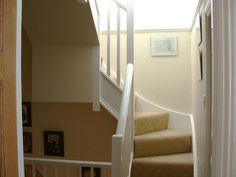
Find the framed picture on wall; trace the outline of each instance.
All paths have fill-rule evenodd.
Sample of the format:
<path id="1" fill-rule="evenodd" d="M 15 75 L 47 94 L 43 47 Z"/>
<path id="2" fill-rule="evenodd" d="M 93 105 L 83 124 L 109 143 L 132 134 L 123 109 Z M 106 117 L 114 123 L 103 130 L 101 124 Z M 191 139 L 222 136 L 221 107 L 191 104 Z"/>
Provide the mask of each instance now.
<path id="1" fill-rule="evenodd" d="M 25 173 L 25 177 L 33 177 L 32 169 L 32 165 L 25 165 L 24 167 Z"/>
<path id="2" fill-rule="evenodd" d="M 198 45 L 200 46 L 202 42 L 202 14 L 200 14 L 199 17 L 199 44 Z"/>
<path id="3" fill-rule="evenodd" d="M 167 37 L 159 36 L 152 36 L 151 39 L 151 53 L 152 57 L 171 56 L 176 56 L 177 54 L 177 37 L 165 36 Z"/>
<path id="4" fill-rule="evenodd" d="M 32 133 L 30 132 L 23 132 L 23 143 L 24 153 L 32 153 Z"/>
<path id="5" fill-rule="evenodd" d="M 23 125 L 25 127 L 31 127 L 32 125 L 31 109 L 31 102 L 22 102 L 22 117 L 23 121 L 22 119 Z"/>
<path id="6" fill-rule="evenodd" d="M 95 168 L 92 167 L 82 167 L 81 169 L 82 173 L 82 177 L 92 177 L 91 174 L 91 168 L 93 169 L 93 177 L 101 177 L 101 169 L 99 168 L 93 167 Z"/>
<path id="7" fill-rule="evenodd" d="M 199 50 L 199 81 L 202 81 L 204 76 L 203 73 L 203 54 L 201 50 Z"/>
<path id="8" fill-rule="evenodd" d="M 64 156 L 64 132 L 62 131 L 44 131 L 44 151 L 45 155 L 52 156 Z"/>

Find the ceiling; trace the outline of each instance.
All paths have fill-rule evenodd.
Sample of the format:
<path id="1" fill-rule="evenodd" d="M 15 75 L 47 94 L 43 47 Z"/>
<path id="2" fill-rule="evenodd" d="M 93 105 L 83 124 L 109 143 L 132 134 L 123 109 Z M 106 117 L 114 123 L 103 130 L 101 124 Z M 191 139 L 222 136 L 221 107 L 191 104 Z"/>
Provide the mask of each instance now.
<path id="1" fill-rule="evenodd" d="M 198 0 L 144 0 L 146 1 L 140 0 L 134 0 L 134 20 L 135 30 L 170 29 L 190 29 L 193 21 L 198 4 Z M 101 21 L 101 30 L 106 32 L 107 27 L 106 18 L 107 0 L 98 0 L 100 8 L 102 20 Z M 112 30 L 116 30 L 116 15 L 111 20 L 111 26 Z M 121 23 L 122 29 L 126 29 L 125 25 L 126 21 L 125 19 L 122 19 Z M 112 2 L 112 8 L 113 8 L 112 12 L 116 12 L 116 6 L 115 8 Z M 118 0 L 120 1 L 127 2 L 124 0 Z"/>
<path id="2" fill-rule="evenodd" d="M 80 3 L 76 0 L 23 0 L 23 25 L 26 30 L 29 37 L 33 45 L 83 45 L 98 44 L 98 40 L 96 31 L 91 12 L 89 3 Z"/>

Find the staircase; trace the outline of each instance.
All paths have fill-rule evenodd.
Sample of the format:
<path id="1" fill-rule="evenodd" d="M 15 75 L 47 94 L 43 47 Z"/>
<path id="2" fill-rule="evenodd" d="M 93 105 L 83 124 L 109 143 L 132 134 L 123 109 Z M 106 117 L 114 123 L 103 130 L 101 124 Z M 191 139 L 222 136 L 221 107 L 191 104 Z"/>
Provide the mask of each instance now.
<path id="1" fill-rule="evenodd" d="M 135 117 L 135 122 L 134 151 L 134 157 L 132 167 L 132 177 L 193 177 L 193 166 L 192 143 L 191 130 L 168 128 L 169 118 L 169 113 L 148 113 L 144 112 L 142 113 L 137 113 Z"/>

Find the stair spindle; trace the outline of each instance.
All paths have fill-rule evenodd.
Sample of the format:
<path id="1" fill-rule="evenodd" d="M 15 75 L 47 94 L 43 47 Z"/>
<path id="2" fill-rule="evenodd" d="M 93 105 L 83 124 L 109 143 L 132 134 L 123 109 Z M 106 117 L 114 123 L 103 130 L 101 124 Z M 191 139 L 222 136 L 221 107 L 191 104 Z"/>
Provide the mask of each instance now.
<path id="1" fill-rule="evenodd" d="M 120 27 L 120 8 L 121 7 L 117 6 L 117 84 L 120 85 L 120 38 L 121 34 Z"/>
<path id="2" fill-rule="evenodd" d="M 58 165 L 55 165 L 54 168 L 54 175 L 55 177 L 59 177 L 58 169 Z"/>
<path id="3" fill-rule="evenodd" d="M 111 32 L 110 29 L 111 31 L 110 26 L 110 13 L 111 15 L 110 11 L 111 5 L 111 0 L 108 0 L 108 4 L 107 17 L 107 74 L 110 78 L 110 37 L 111 33 L 110 35 Z"/>
<path id="4" fill-rule="evenodd" d="M 36 177 L 36 165 L 34 163 L 32 166 L 32 172 L 33 170 L 32 174 L 33 172 L 33 177 Z"/>
<path id="5" fill-rule="evenodd" d="M 43 176 L 46 177 L 47 177 L 47 164 L 44 164 L 44 169 Z"/>

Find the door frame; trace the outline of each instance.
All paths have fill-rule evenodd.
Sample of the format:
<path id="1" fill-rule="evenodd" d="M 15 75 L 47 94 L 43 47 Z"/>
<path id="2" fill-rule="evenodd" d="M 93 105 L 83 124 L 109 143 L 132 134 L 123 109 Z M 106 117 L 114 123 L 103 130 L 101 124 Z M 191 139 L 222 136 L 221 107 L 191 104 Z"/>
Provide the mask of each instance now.
<path id="1" fill-rule="evenodd" d="M 212 32 L 213 34 L 212 25 L 212 8 L 211 1 L 208 1 L 208 2 L 205 7 L 204 12 L 205 17 L 206 35 L 206 157 L 206 168 L 205 175 L 206 177 L 210 177 L 211 175 L 211 166 L 212 148 L 212 100 L 212 92 L 213 94 L 212 85 L 213 75 L 212 68 L 213 70 L 212 41 Z"/>
<path id="2" fill-rule="evenodd" d="M 232 177 L 236 176 L 235 166 L 236 166 L 235 150 L 236 146 L 235 140 L 236 132 L 236 111 L 235 107 L 236 97 L 235 92 L 236 86 L 235 73 L 236 65 L 234 60 L 235 52 L 231 49 L 235 48 L 235 18 L 231 18 L 236 15 L 234 14 L 236 9 L 234 0 L 212 0 L 213 12 L 213 26 L 214 30 L 213 35 L 214 40 L 213 49 L 214 54 L 213 69 L 213 102 L 212 106 L 213 111 L 212 134 L 212 177 Z"/>
<path id="3" fill-rule="evenodd" d="M 24 170 L 24 160 L 23 141 L 23 135 L 22 116 L 22 89 L 21 66 L 21 48 L 22 24 L 22 0 L 16 0 L 17 7 L 16 20 L 16 66 L 16 104 L 17 114 L 16 112 L 17 119 L 16 117 L 17 123 L 17 136 L 18 156 L 18 173 L 19 177 L 25 177 Z"/>

